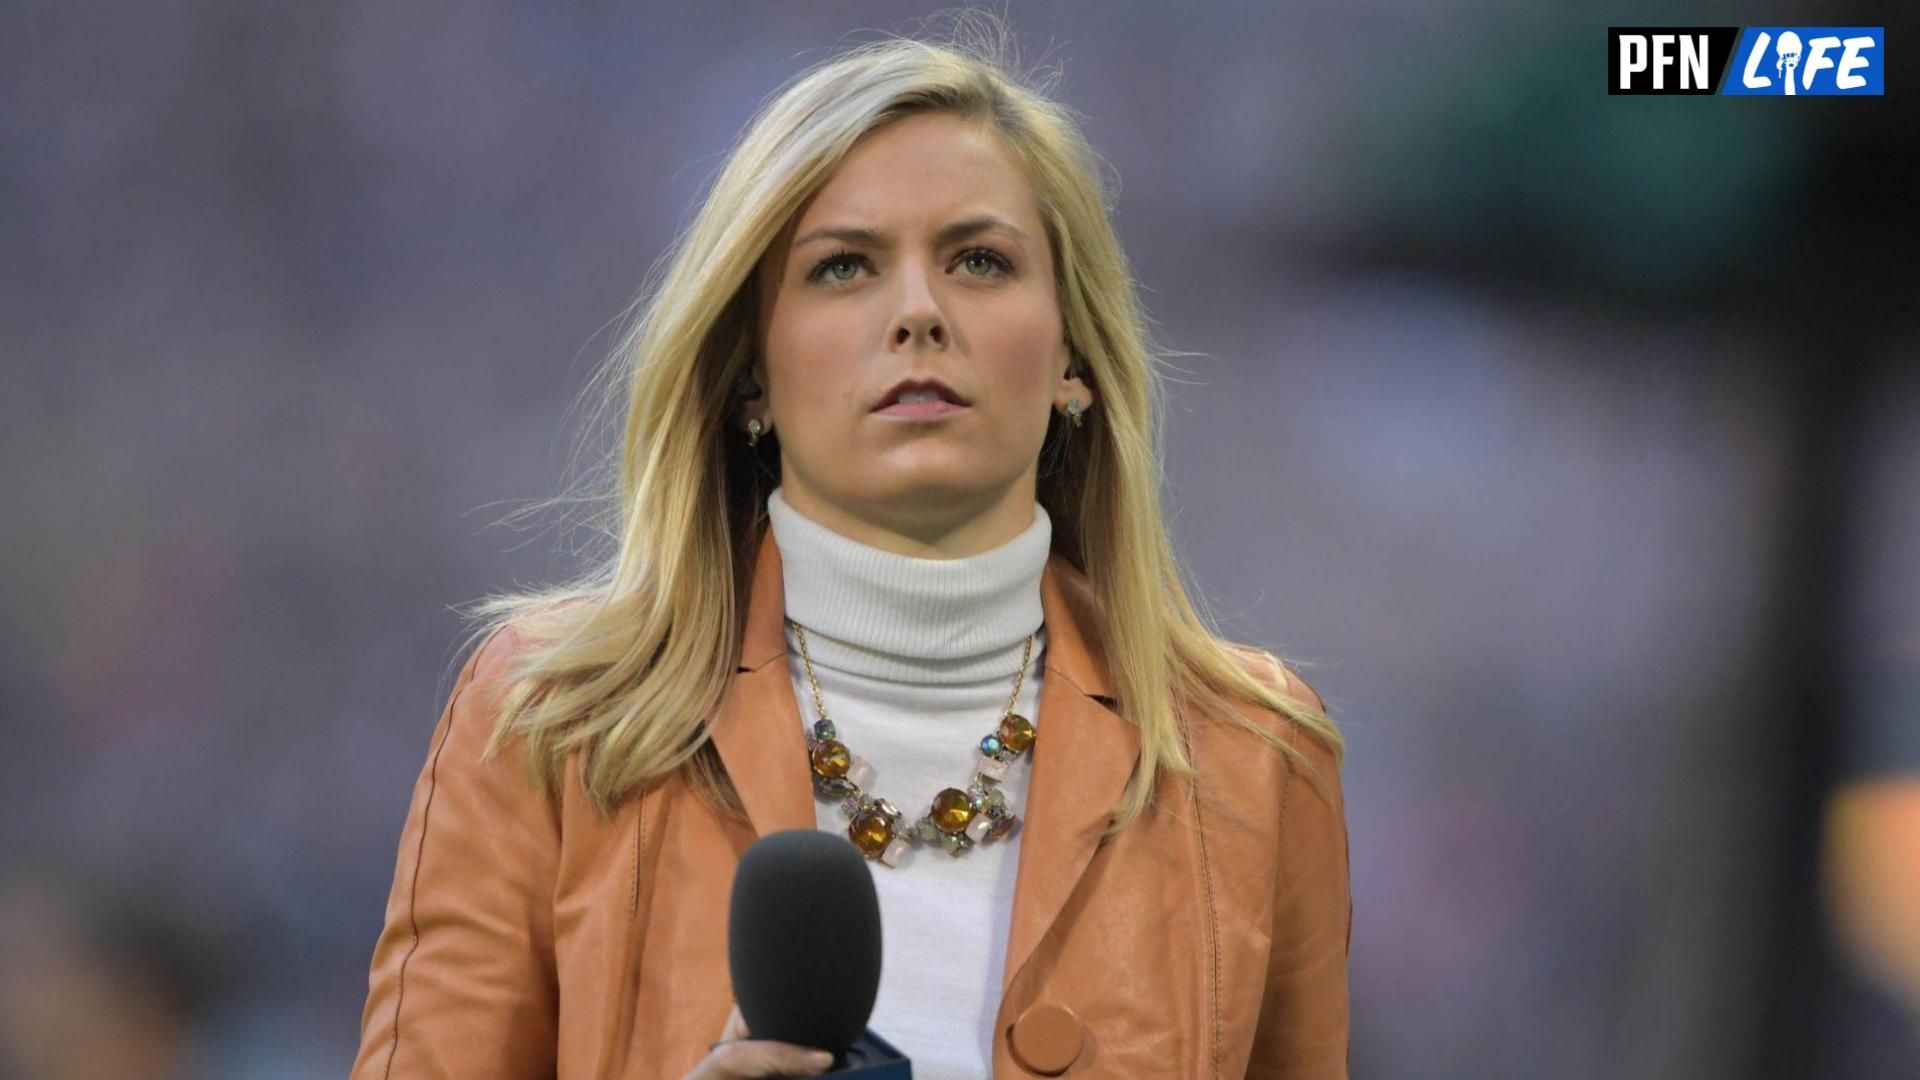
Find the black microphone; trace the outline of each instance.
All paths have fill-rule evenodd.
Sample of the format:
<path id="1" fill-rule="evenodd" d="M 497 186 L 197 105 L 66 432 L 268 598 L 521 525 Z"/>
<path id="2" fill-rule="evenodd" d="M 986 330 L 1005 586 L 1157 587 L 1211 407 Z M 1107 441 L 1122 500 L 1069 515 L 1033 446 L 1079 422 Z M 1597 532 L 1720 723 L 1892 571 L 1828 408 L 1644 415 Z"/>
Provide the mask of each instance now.
<path id="1" fill-rule="evenodd" d="M 912 1080 L 911 1063 L 899 1050 L 866 1027 L 878 992 L 882 945 L 878 899 L 866 861 L 845 837 L 818 830 L 797 829 L 774 832 L 753 843 L 741 857 L 733 881 L 729 918 L 729 964 L 735 999 L 751 1038 L 780 1041 L 833 1052 L 836 1060 L 825 1075 L 879 1080 Z"/>

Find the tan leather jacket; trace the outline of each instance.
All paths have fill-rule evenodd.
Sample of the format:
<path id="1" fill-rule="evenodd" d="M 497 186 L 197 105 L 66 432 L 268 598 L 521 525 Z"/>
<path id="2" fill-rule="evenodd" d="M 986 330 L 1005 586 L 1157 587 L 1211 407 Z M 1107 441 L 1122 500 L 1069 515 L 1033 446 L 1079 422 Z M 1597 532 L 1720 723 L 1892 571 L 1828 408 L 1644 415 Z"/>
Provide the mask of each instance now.
<path id="1" fill-rule="evenodd" d="M 730 885 L 738 857 L 760 834 L 817 826 L 799 712 L 787 669 L 779 549 L 763 531 L 737 674 L 710 730 L 753 826 L 727 825 L 677 779 L 655 786 L 606 822 L 580 799 L 576 757 L 559 801 L 541 799 L 524 780 L 518 753 L 480 764 L 515 638 L 511 628 L 488 639 L 467 661 L 434 732 L 401 834 L 394 882 L 372 961 L 354 1080 L 381 1078 L 680 1078 L 706 1054 L 732 1009 L 726 945 Z M 1347 962 L 1351 925 L 1347 834 L 1337 767 L 1327 746 L 1288 721 L 1284 727 L 1326 776 L 1327 799 L 1278 753 L 1224 724 L 1195 723 L 1190 740 L 1196 763 L 1258 828 L 1232 827 L 1216 814 L 1150 813 L 1103 845 L 1098 838 L 1135 765 L 1140 734 L 1118 715 L 1092 632 L 1086 578 L 1057 552 L 1043 571 L 1042 602 L 1049 639 L 1003 982 L 993 1041 L 995 1080 L 1032 1076 L 1345 1078 L 1349 1048 Z M 1247 706 L 1246 713 L 1277 729 L 1279 715 Z"/>

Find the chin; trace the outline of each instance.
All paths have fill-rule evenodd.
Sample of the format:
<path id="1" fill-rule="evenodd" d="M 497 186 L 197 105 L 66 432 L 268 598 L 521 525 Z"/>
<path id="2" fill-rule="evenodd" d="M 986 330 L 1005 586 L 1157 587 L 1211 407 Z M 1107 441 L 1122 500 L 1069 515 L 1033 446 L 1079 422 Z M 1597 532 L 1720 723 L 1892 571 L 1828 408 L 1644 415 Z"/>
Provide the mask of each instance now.
<path id="1" fill-rule="evenodd" d="M 988 475 L 977 466 L 944 464 L 891 469 L 885 477 L 877 479 L 868 489 L 880 493 L 880 497 L 892 501 L 920 502 L 965 499 L 978 495 L 993 485 L 984 482 Z"/>

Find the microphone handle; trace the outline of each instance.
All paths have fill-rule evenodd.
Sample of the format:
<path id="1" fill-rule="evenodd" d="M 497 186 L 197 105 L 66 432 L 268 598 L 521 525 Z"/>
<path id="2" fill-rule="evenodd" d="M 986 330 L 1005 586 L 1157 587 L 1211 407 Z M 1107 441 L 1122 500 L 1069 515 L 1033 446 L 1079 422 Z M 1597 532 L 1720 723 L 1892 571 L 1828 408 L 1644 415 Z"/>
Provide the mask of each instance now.
<path id="1" fill-rule="evenodd" d="M 893 1045 L 868 1028 L 851 1046 L 837 1054 L 833 1063 L 821 1076 L 862 1080 L 911 1080 L 912 1072 L 910 1060 Z"/>

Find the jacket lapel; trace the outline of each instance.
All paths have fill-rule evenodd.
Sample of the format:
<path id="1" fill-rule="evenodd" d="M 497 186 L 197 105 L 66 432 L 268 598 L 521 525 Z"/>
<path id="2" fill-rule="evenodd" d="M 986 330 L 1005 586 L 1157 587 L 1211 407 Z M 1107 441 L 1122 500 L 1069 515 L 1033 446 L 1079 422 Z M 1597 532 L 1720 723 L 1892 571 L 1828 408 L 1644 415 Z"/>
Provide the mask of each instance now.
<path id="1" fill-rule="evenodd" d="M 1002 990 L 1010 986 L 1060 912 L 1093 857 L 1111 809 L 1119 800 L 1138 760 L 1140 732 L 1109 706 L 1113 694 L 1097 639 L 1093 597 L 1085 575 L 1057 551 L 1050 554 L 1041 581 L 1041 597 L 1047 636 L 1045 671 L 1038 710 L 1028 806 L 1020 810 L 1020 852 Z M 762 529 L 755 560 L 738 667 L 710 729 L 715 746 L 758 836 L 785 829 L 818 827 L 806 760 L 803 723 L 788 670 L 780 554 L 769 529 Z"/>
<path id="2" fill-rule="evenodd" d="M 1106 703 L 1114 699 L 1104 659 L 1096 639 L 1093 598 L 1085 576 L 1058 552 L 1051 553 L 1040 584 L 1047 635 L 1046 670 L 1036 717 L 1028 805 L 1021 811 L 1020 852 L 1002 988 L 1004 994 L 1053 923 L 1091 861 L 1114 805 L 1118 802 L 1137 763 L 1141 743 L 1138 730 Z"/>
<path id="3" fill-rule="evenodd" d="M 755 561 L 738 667 L 709 731 L 715 747 L 738 793 L 758 837 L 782 830 L 818 827 L 806 755 L 805 733 L 787 667 L 781 559 L 770 529 L 763 527 Z"/>

